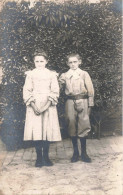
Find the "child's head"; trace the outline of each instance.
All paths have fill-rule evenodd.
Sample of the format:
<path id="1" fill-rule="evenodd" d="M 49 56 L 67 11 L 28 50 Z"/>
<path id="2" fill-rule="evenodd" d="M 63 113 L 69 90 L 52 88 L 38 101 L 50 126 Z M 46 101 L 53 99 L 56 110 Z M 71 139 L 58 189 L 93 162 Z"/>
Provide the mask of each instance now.
<path id="1" fill-rule="evenodd" d="M 34 62 L 36 68 L 41 68 L 39 69 L 45 68 L 45 67 L 48 62 L 48 55 L 42 50 L 37 50 L 39 51 L 35 51 L 33 58 Z"/>
<path id="2" fill-rule="evenodd" d="M 67 65 L 71 68 L 69 69 L 76 70 L 82 62 L 82 60 L 79 54 L 73 53 L 74 54 L 69 54 L 67 57 Z"/>

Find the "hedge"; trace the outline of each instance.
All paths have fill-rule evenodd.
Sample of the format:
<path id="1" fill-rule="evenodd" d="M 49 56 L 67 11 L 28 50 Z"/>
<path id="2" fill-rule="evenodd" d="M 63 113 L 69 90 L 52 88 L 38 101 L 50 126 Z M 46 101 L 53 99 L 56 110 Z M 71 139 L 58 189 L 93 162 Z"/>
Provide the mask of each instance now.
<path id="1" fill-rule="evenodd" d="M 56 71 L 60 74 L 68 70 L 66 63 L 66 55 L 72 52 L 78 52 L 82 57 L 83 62 L 81 66 L 82 69 L 88 71 L 92 79 L 95 90 L 95 105 L 91 114 L 92 132 L 91 137 L 95 137 L 100 136 L 100 131 L 103 131 L 102 124 L 106 122 L 110 118 L 114 118 L 120 120 L 121 116 L 121 33 L 121 12 L 118 8 L 116 2 L 109 4 L 102 3 L 98 4 L 75 3 L 72 2 L 61 4 L 42 1 L 43 2 L 37 2 L 31 9 L 28 2 L 23 2 L 19 3 L 13 2 L 7 2 L 1 12 L 1 43 L 2 59 L 3 73 L 4 73 L 1 87 L 2 97 L 1 105 L 2 113 L 1 119 L 2 121 L 2 126 L 0 132 L 3 140 L 6 144 L 8 149 L 14 149 L 22 146 L 23 142 L 23 134 L 25 115 L 25 106 L 22 97 L 22 90 L 25 78 L 25 71 L 33 69 L 34 65 L 32 59 L 32 54 L 36 48 L 43 48 L 48 52 L 49 58 L 48 68 Z M 59 116 L 61 131 L 63 137 L 67 136 L 64 118 L 64 91 L 62 90 L 58 106 Z"/>

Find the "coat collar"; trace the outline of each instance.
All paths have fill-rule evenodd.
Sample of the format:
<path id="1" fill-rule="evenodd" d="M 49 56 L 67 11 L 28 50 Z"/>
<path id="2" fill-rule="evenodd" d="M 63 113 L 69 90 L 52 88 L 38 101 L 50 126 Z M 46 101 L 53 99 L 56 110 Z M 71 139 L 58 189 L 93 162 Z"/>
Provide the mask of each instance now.
<path id="1" fill-rule="evenodd" d="M 74 71 L 70 69 L 68 71 L 66 76 L 69 80 L 71 77 L 77 78 L 75 79 L 79 78 L 82 70 L 79 68 L 78 68 Z"/>

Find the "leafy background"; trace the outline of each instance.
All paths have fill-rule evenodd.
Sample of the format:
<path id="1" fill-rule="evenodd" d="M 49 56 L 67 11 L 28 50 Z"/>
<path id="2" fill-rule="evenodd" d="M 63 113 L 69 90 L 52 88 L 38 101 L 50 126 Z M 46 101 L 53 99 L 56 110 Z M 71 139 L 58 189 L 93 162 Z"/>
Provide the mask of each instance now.
<path id="1" fill-rule="evenodd" d="M 1 26 L 1 49 L 3 72 L 3 78 L 1 88 L 1 108 L 2 112 L 1 119 L 2 123 L 0 133 L 3 140 L 6 144 L 9 151 L 23 146 L 23 134 L 25 115 L 25 106 L 22 97 L 22 90 L 25 79 L 25 71 L 33 69 L 34 65 L 32 59 L 32 54 L 36 48 L 43 48 L 48 52 L 49 58 L 48 68 L 56 71 L 60 74 L 68 70 L 66 63 L 66 55 L 72 52 L 77 52 L 82 56 L 83 62 L 81 66 L 82 69 L 88 71 L 92 79 L 95 90 L 95 105 L 91 114 L 91 118 L 92 130 L 90 136 L 92 138 L 100 138 L 101 133 L 104 131 L 113 131 L 117 129 L 121 129 L 121 61 L 121 1 L 114 1 L 110 4 L 103 2 L 99 4 L 88 4 L 84 2 L 78 3 L 73 1 L 62 4 L 42 1 L 43 2 L 37 2 L 34 7 L 30 7 L 29 2 L 23 2 L 19 3 L 13 2 L 7 2 L 4 6 L 1 12 L 1 18 L 0 22 Z M 64 90 L 62 90 L 58 106 L 60 125 L 63 138 L 68 136 L 64 118 Z"/>

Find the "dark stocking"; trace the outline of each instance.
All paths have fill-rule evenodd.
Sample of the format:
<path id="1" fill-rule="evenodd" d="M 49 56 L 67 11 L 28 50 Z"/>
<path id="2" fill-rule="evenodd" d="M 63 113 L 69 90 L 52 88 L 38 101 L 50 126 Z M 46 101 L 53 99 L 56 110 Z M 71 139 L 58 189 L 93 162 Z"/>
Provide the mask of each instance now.
<path id="1" fill-rule="evenodd" d="M 43 154 L 44 166 L 52 166 L 53 164 L 49 158 L 49 150 L 50 142 L 48 141 L 44 141 L 43 144 Z"/>
<path id="2" fill-rule="evenodd" d="M 73 155 L 71 159 L 71 162 L 77 162 L 79 159 L 79 152 L 78 148 L 77 137 L 75 136 L 76 137 L 71 137 L 73 146 Z"/>
<path id="3" fill-rule="evenodd" d="M 42 153 L 42 143 L 43 145 L 42 141 L 35 141 L 34 145 L 35 143 L 35 146 L 37 157 L 35 165 L 37 167 L 42 167 L 43 166 Z"/>
<path id="4" fill-rule="evenodd" d="M 91 162 L 91 158 L 87 155 L 86 148 L 86 137 L 82 137 L 84 138 L 80 138 L 81 146 L 81 159 L 82 161 L 90 163 Z"/>

